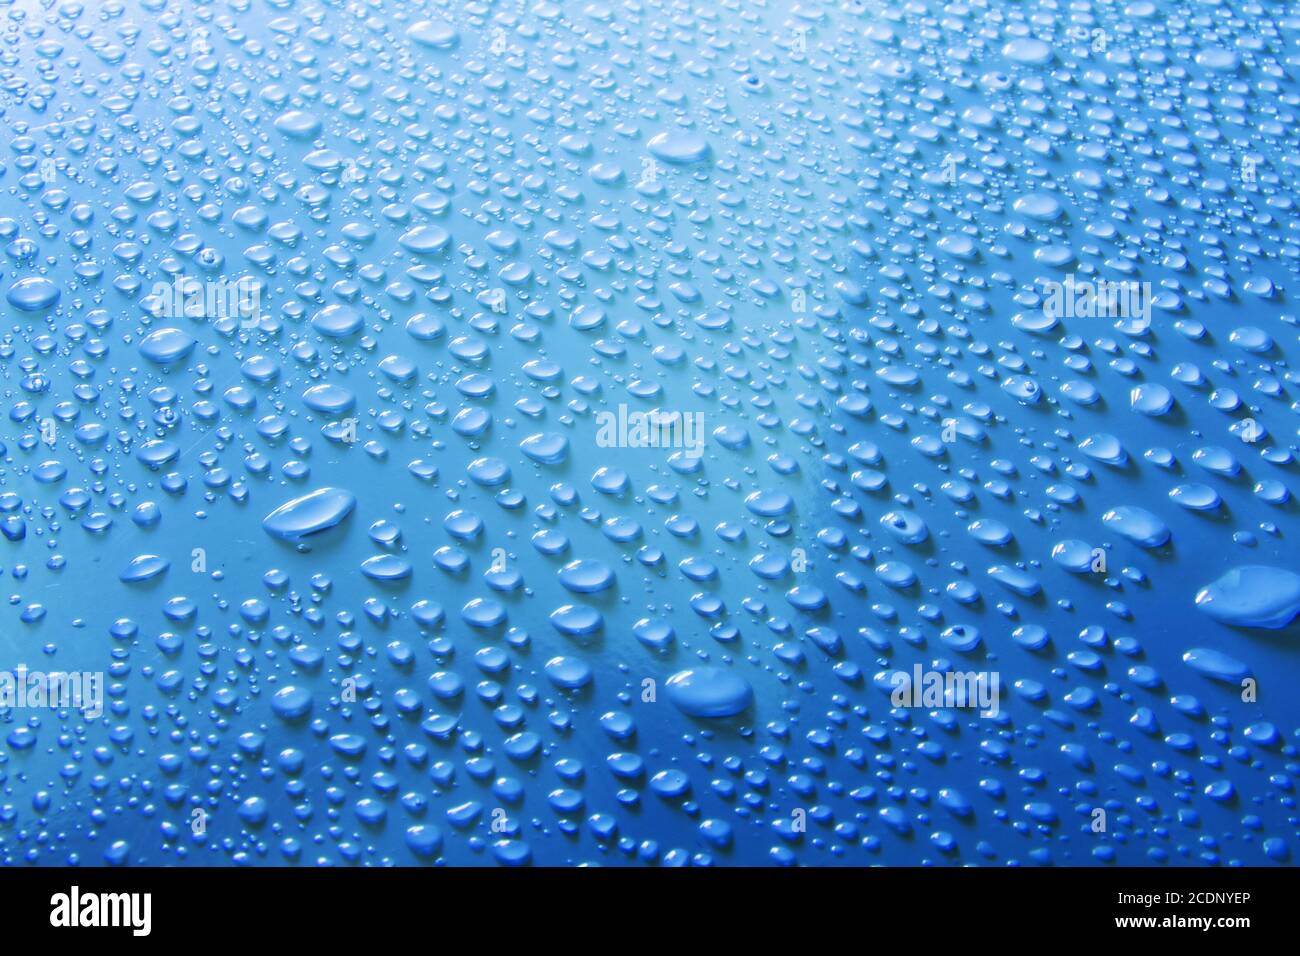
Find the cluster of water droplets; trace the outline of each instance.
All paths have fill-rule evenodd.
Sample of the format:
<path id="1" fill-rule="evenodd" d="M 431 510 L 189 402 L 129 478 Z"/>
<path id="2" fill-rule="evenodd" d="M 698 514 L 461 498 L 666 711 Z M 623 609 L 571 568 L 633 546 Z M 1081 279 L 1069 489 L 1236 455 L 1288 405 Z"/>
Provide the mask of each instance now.
<path id="1" fill-rule="evenodd" d="M 1298 16 L 1282 2 L 677 2 L 59 0 L 5 7 L 4 157 L 0 167 L 3 423 L 0 433 L 0 667 L 106 673 L 105 713 L 0 708 L 0 858 L 6 863 L 988 863 L 1288 863 L 1294 854 L 1300 552 L 1293 547 L 1298 319 L 1288 293 L 1300 256 L 1295 211 Z M 894 675 L 916 668 L 1000 675 L 998 712 L 894 706 Z M 1148 283 L 1149 322 L 1046 308 L 1047 285 L 1069 281 Z M 703 415 L 703 443 L 664 448 L 599 442 L 599 417 L 621 411 Z"/>

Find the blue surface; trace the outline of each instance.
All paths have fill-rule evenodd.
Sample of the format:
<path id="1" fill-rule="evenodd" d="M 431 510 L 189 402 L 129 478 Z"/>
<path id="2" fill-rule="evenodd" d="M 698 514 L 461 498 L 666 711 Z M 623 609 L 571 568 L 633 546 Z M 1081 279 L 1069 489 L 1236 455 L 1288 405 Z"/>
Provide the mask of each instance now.
<path id="1" fill-rule="evenodd" d="M 1274 865 L 1294 862 L 1300 552 L 1295 546 L 1296 310 L 1297 14 L 1287 3 L 766 4 L 137 2 L 37 4 L 6 2 L 0 221 L 3 275 L 0 668 L 106 673 L 104 716 L 29 707 L 0 709 L 0 859 L 7 864 L 873 864 Z M 998 678 L 997 716 L 960 706 L 893 707 L 893 675 L 938 671 Z M 704 430 L 670 448 L 630 436 L 625 423 L 654 410 Z M 1061 289 L 1120 282 L 1136 315 L 1099 314 Z"/>

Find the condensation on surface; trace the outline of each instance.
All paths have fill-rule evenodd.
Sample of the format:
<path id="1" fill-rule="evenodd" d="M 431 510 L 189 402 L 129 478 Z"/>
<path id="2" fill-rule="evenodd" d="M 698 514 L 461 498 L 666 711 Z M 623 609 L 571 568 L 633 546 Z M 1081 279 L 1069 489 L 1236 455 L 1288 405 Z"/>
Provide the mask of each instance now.
<path id="1" fill-rule="evenodd" d="M 0 687 L 0 861 L 23 864 L 1025 864 L 1286 865 L 1294 854 L 1300 563 L 1295 545 L 1296 307 L 1297 14 L 1287 3 L 1058 2 L 367 2 L 71 0 L 3 6 L 0 378 L 0 670 L 102 676 L 102 706 L 48 706 Z"/>

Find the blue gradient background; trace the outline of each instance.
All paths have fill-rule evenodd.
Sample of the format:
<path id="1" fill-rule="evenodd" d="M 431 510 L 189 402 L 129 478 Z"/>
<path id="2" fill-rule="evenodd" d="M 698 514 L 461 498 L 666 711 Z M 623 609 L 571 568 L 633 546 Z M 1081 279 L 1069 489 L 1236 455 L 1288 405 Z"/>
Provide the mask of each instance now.
<path id="1" fill-rule="evenodd" d="M 1286 4 L 872 4 L 373 3 L 8 4 L 0 236 L 4 240 L 0 515 L 0 666 L 107 672 L 111 706 L 97 722 L 67 712 L 0 711 L 0 860 L 23 864 L 324 864 L 1287 865 L 1294 860 L 1298 629 L 1229 628 L 1195 609 L 1197 590 L 1242 564 L 1297 570 L 1293 500 L 1272 504 L 1257 483 L 1295 484 L 1295 307 L 1296 14 Z M 1001 718 L 893 709 L 872 676 L 939 660 L 1001 675 Z M 1039 329 L 1041 281 L 1084 273 L 1148 283 L 1161 295 L 1146 333 L 1078 317 Z M 697 470 L 661 449 L 598 448 L 594 413 L 619 406 L 703 412 L 710 437 Z M 258 329 L 214 316 L 154 318 L 145 303 L 154 284 L 178 273 L 208 281 L 254 275 L 266 283 Z M 667 678 L 703 666 L 743 676 L 754 702 L 739 716 L 696 720 L 668 700 Z M 272 509 L 324 486 L 351 492 L 356 510 L 301 551 L 263 530 Z M 325 382 L 352 393 L 360 441 L 346 445 L 302 393 Z M 1257 702 L 1183 663 L 1190 648 L 1221 650 L 1258 678 Z M 1169 527 L 1169 543 L 1142 549 L 1101 521 L 1122 504 L 1149 509 Z M 1067 538 L 1107 549 L 1108 575 L 1070 575 L 1050 555 Z M 167 365 L 141 353 L 145 335 L 173 326 L 194 340 L 193 352 Z M 310 320 L 331 303 L 354 308 L 365 328 L 344 338 L 323 337 Z M 611 588 L 575 595 L 557 575 L 573 559 L 613 573 Z M 569 603 L 599 610 L 599 631 L 580 640 L 553 627 L 551 614 Z M 645 164 L 658 133 L 709 147 L 695 162 Z M 1214 513 L 1181 509 L 1168 491 L 1189 481 L 1212 486 L 1224 503 Z M 558 655 L 587 664 L 591 681 L 578 691 L 555 687 L 543 666 Z M 1175 405 L 1162 417 L 1133 410 L 1129 392 L 1145 382 L 1167 386 Z M 926 542 L 902 545 L 879 522 L 891 510 L 920 516 Z M 519 449 L 538 432 L 567 438 L 564 461 L 541 465 Z M 988 577 L 991 565 L 1022 566 L 1042 588 L 1026 598 Z M 763 579 L 749 562 L 805 550 L 808 570 Z M 410 565 L 404 581 L 370 580 L 361 562 L 389 551 Z M 1128 453 L 1122 468 L 1091 460 L 1079 443 L 1112 434 Z M 1240 465 L 1235 478 L 1208 473 L 1192 459 L 1204 447 L 1225 447 Z M 399 240 L 424 223 L 447 230 L 447 247 L 425 255 Z M 310 693 L 311 714 L 289 722 L 271 704 L 285 686 Z M 500 602 L 507 623 L 476 628 L 461 612 L 476 597 Z M 672 624 L 673 645 L 655 652 L 634 636 L 643 618 Z M 168 568 L 144 583 L 119 579 L 137 555 L 165 557 Z M 1005 523 L 1013 540 L 992 548 L 966 531 L 977 518 Z M 958 623 L 980 630 L 980 648 L 961 655 L 939 636 Z M 982 441 L 939 441 L 948 417 L 981 422 Z M 503 485 L 475 482 L 470 464 L 487 456 L 509 466 Z M 1032 654 L 1010 638 L 1024 624 L 1046 627 L 1052 643 Z M 1000 386 L 1017 373 L 1037 382 L 1042 400 L 1026 405 Z M 530 539 L 549 528 L 569 538 L 563 556 L 541 555 Z M 443 335 L 420 342 L 405 327 L 420 312 L 438 318 Z M 1092 383 L 1101 400 L 1083 407 L 1061 395 L 1068 380 Z M 909 565 L 916 583 L 894 588 L 875 570 L 888 561 Z M 498 547 L 520 580 L 509 592 L 488 574 Z M 43 306 L 12 290 L 36 276 L 58 292 Z M 464 690 L 443 700 L 427 684 L 434 671 L 458 675 Z M 1061 207 L 1054 222 L 1028 216 L 1023 200 L 1047 196 Z M 636 754 L 644 769 L 624 780 L 609 768 L 611 754 Z M 447 529 L 457 508 L 482 520 L 469 541 Z M 940 488 L 965 470 L 974 500 L 959 505 Z M 453 428 L 463 408 L 489 410 L 490 428 Z M 633 541 L 614 541 L 603 529 L 615 517 L 640 525 Z M 602 467 L 627 473 L 621 495 L 595 487 Z M 401 528 L 389 549 L 366 534 L 381 519 Z M 1248 417 L 1268 433 L 1250 444 L 1228 429 Z M 443 546 L 469 558 L 459 573 L 435 563 Z M 591 331 L 569 322 L 578 307 L 605 312 Z M 424 730 L 434 715 L 458 718 L 446 740 Z M 168 442 L 159 468 L 139 460 L 148 441 Z M 445 611 L 431 627 L 410 613 L 423 600 Z M 963 606 L 946 589 L 968 580 L 981 599 Z M 833 654 L 806 636 L 816 626 L 839 634 Z M 1241 348 L 1241 329 L 1262 330 L 1268 350 Z M 415 365 L 395 381 L 380 363 L 392 355 Z M 492 380 L 487 397 L 465 395 L 469 374 Z M 780 506 L 766 516 L 745 503 L 755 492 Z M 1177 463 L 1161 469 L 1144 453 L 1159 446 Z M 1136 664 L 1159 675 L 1153 688 L 1132 680 Z M 1092 660 L 1079 633 L 1105 632 Z M 507 289 L 506 315 L 482 297 Z M 1194 364 L 1206 384 L 1178 380 Z"/>

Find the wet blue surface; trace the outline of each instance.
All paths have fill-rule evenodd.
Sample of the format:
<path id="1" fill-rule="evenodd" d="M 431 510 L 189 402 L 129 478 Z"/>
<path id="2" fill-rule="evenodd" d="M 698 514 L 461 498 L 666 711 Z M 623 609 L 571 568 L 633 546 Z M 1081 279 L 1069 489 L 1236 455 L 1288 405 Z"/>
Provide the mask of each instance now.
<path id="1" fill-rule="evenodd" d="M 0 705 L 0 859 L 7 864 L 866 864 L 1279 865 L 1294 861 L 1300 553 L 1296 546 L 1296 267 L 1297 15 L 1286 3 L 760 4 L 174 2 L 115 0 L 101 5 L 8 3 L 0 187 L 3 404 L 0 432 L 0 669 L 105 673 L 105 713 Z M 896 707 L 894 674 L 996 676 L 995 715 L 948 698 Z"/>

